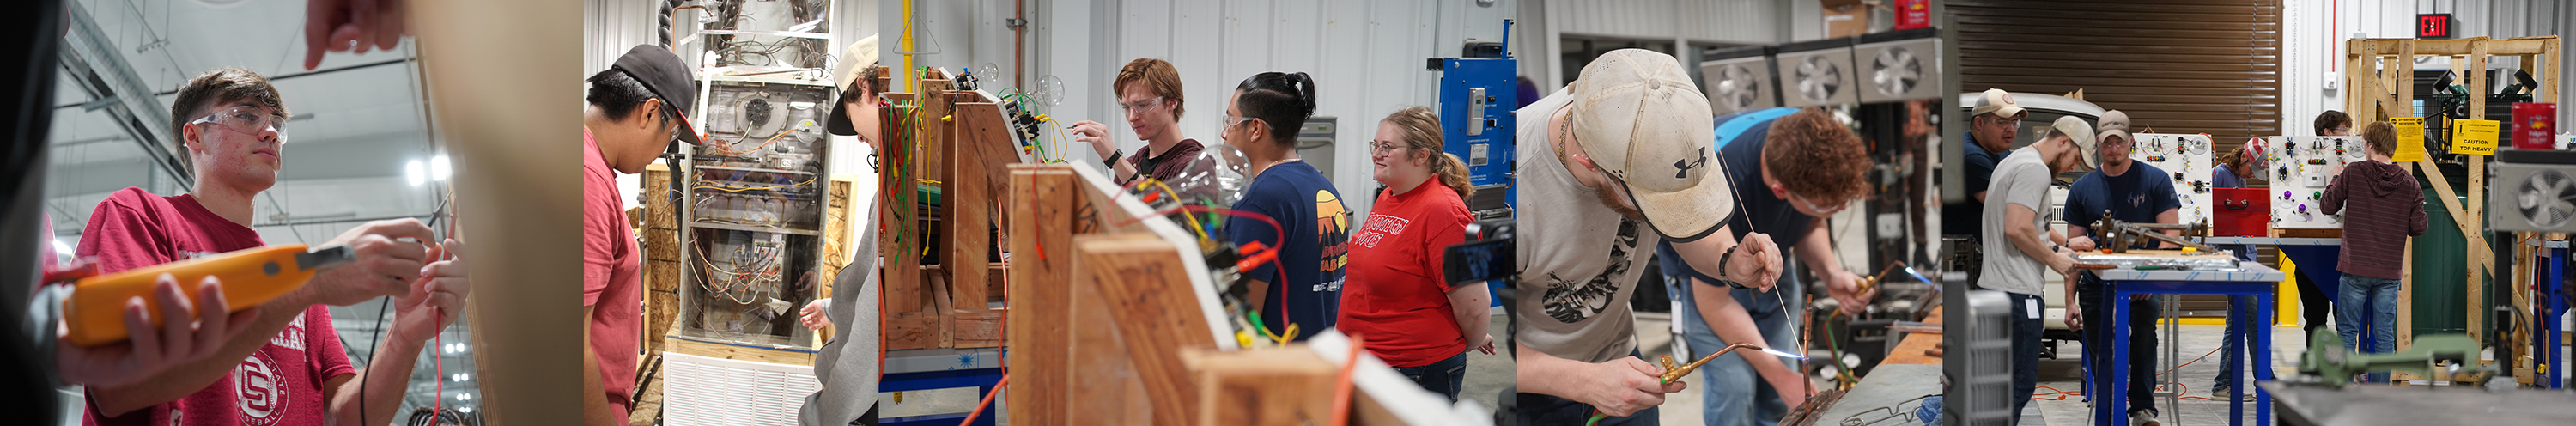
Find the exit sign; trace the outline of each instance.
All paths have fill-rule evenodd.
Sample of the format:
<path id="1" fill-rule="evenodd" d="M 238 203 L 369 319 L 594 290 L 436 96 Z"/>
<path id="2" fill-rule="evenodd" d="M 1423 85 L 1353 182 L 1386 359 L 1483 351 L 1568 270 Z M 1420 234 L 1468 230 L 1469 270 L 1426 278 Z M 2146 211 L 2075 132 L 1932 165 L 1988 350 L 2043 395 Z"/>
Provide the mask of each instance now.
<path id="1" fill-rule="evenodd" d="M 2445 39 L 2452 38 L 2452 14 L 2418 14 L 2416 20 L 2416 37 L 2422 39 Z"/>

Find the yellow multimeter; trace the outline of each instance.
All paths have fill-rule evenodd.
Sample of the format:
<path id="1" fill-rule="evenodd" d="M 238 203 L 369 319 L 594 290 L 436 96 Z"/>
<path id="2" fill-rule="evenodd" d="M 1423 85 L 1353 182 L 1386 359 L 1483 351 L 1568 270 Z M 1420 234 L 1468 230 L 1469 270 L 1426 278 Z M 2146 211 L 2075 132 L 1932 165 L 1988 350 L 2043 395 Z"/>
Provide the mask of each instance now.
<path id="1" fill-rule="evenodd" d="M 335 246 L 309 251 L 305 245 L 296 244 L 247 249 L 84 278 L 76 283 L 72 296 L 63 302 L 68 342 L 82 346 L 94 346 L 128 340 L 123 314 L 128 299 L 141 297 L 156 326 L 166 320 L 160 313 L 158 302 L 151 294 L 158 275 L 171 274 L 193 298 L 195 285 L 210 275 L 220 281 L 230 312 L 237 312 L 266 302 L 302 287 L 322 268 L 352 260 L 355 254 L 346 246 Z"/>

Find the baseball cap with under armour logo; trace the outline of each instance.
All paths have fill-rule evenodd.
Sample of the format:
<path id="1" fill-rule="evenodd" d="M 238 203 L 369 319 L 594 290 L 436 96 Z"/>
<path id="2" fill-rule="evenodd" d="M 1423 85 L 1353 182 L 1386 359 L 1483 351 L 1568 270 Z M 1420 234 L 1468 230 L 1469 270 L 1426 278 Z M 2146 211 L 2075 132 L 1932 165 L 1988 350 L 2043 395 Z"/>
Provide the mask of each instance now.
<path id="1" fill-rule="evenodd" d="M 1584 67 L 1573 87 L 1570 120 L 1575 139 L 1603 171 L 1618 180 L 1654 229 L 1665 238 L 1680 242 L 1694 241 L 1713 232 L 1735 209 L 1722 165 L 1711 160 L 1715 136 L 1710 105 L 1674 57 L 1649 50 L 1623 49 L 1604 54 Z"/>

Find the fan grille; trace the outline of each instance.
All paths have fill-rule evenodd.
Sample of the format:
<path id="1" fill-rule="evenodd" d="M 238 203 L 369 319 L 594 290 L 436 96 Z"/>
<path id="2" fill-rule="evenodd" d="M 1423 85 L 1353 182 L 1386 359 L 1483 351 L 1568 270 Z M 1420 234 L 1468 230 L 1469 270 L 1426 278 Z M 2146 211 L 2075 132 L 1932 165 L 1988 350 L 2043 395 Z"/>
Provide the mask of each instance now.
<path id="1" fill-rule="evenodd" d="M 1892 96 L 1899 96 L 1917 88 L 1923 72 L 1923 65 L 1920 59 L 1912 50 L 1902 46 L 1892 46 L 1878 51 L 1870 65 L 1873 85 L 1884 94 Z"/>
<path id="2" fill-rule="evenodd" d="M 1796 69 L 1797 91 L 1804 99 L 1814 102 L 1830 102 L 1833 96 L 1839 92 L 1842 81 L 1842 69 L 1826 55 L 1812 55 L 1802 60 Z"/>
<path id="3" fill-rule="evenodd" d="M 2517 210 L 2534 225 L 2545 228 L 2556 228 L 2567 224 L 2571 218 L 2576 218 L 2576 179 L 2563 172 L 2555 170 L 2543 170 L 2532 174 L 2522 184 L 2517 199 Z"/>

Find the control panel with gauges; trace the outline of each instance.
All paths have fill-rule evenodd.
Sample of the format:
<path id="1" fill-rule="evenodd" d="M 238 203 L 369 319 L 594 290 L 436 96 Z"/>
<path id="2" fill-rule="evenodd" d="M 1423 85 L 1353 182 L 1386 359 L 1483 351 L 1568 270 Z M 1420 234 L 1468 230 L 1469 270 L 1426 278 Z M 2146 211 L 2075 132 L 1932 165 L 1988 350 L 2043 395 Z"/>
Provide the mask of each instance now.
<path id="1" fill-rule="evenodd" d="M 2206 223 L 2211 217 L 2212 211 L 2214 165 L 2212 161 L 2213 146 L 2209 136 L 2197 134 L 2172 134 L 2138 133 L 2130 155 L 2135 160 L 2162 170 L 2165 175 L 2158 177 L 2171 180 L 2181 205 L 2179 211 L 2181 223 Z"/>
<path id="2" fill-rule="evenodd" d="M 2271 169 L 2264 171 L 2272 182 L 2268 192 L 2272 209 L 2272 227 L 2276 229 L 2341 229 L 2341 216 L 2324 214 L 2322 203 L 2324 192 L 2347 163 L 2367 160 L 2362 138 L 2347 136 L 2275 136 L 2263 138 Z"/>

